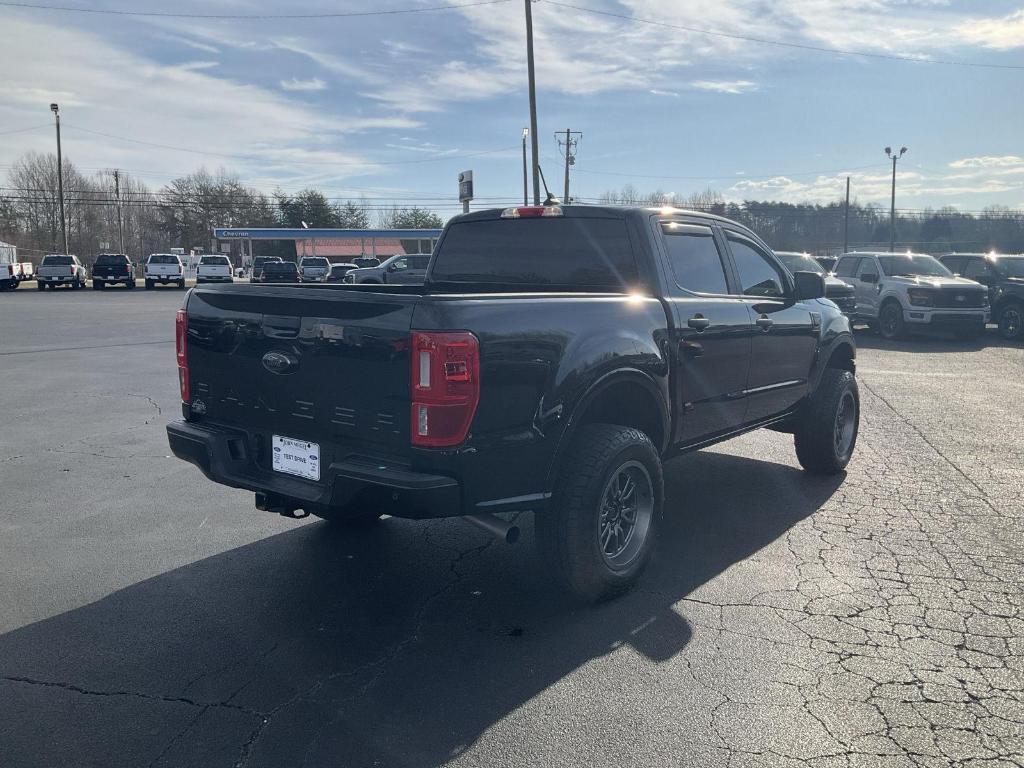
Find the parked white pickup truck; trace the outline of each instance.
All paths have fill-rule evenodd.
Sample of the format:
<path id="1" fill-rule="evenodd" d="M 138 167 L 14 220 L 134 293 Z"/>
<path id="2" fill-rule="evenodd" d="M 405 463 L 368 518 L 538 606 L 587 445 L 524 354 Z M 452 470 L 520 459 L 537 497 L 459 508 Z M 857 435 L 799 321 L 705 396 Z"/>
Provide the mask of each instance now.
<path id="1" fill-rule="evenodd" d="M 179 289 L 184 289 L 185 285 L 184 267 L 179 255 L 171 253 L 156 253 L 149 255 L 145 263 L 144 272 L 145 290 L 152 290 L 157 283 L 164 285 L 170 283 L 175 283 Z"/>
<path id="2" fill-rule="evenodd" d="M 221 255 L 202 255 L 198 263 L 196 277 L 196 284 L 211 282 L 233 282 L 233 272 L 232 265 L 228 257 Z"/>
<path id="3" fill-rule="evenodd" d="M 0 242 L 0 291 L 13 290 L 23 281 L 33 279 L 33 265 L 29 262 L 17 262 L 17 248 L 13 245 Z"/>
<path id="4" fill-rule="evenodd" d="M 48 254 L 43 257 L 36 274 L 37 289 L 41 291 L 49 287 L 53 288 L 63 284 L 76 289 L 80 289 L 86 286 L 87 274 L 86 269 L 76 255 L 54 254 Z"/>

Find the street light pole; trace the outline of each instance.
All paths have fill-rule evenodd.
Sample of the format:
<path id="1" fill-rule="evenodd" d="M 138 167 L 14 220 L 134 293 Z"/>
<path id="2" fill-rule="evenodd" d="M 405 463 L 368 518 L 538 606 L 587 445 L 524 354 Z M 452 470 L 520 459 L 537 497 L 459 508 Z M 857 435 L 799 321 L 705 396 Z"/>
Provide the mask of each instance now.
<path id="1" fill-rule="evenodd" d="M 524 127 L 522 133 L 522 149 L 523 171 L 523 194 L 524 206 L 529 206 L 528 193 L 528 182 L 527 159 L 527 138 L 530 132 L 530 129 Z"/>
<path id="2" fill-rule="evenodd" d="M 532 155 L 532 169 L 534 205 L 540 205 L 539 151 L 537 125 L 537 113 L 533 43 L 532 0 L 525 0 L 525 10 L 527 49 L 528 81 L 530 112 L 530 132 Z"/>
<path id="3" fill-rule="evenodd" d="M 58 179 L 58 188 L 61 222 L 61 227 L 64 249 L 63 253 L 69 253 L 69 246 L 66 223 L 64 194 L 63 187 L 63 180 L 60 127 L 59 108 L 58 103 L 50 103 L 50 109 L 55 114 L 57 149 Z"/>
<path id="4" fill-rule="evenodd" d="M 900 149 L 898 153 L 894 152 L 891 147 L 886 147 L 885 150 L 887 156 L 891 157 L 893 166 L 892 175 L 891 199 L 890 240 L 890 252 L 894 252 L 895 248 L 896 234 L 895 195 L 896 181 L 896 171 L 897 161 L 909 150 L 905 146 Z"/>

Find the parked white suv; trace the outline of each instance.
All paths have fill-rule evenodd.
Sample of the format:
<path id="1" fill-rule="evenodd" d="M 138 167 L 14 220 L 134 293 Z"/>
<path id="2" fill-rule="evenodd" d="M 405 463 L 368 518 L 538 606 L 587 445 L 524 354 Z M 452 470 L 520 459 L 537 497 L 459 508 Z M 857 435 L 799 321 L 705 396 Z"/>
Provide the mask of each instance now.
<path id="1" fill-rule="evenodd" d="M 217 282 L 233 282 L 233 272 L 232 265 L 228 257 L 221 255 L 203 255 L 199 260 L 196 273 L 196 283 Z"/>
<path id="2" fill-rule="evenodd" d="M 157 284 L 175 283 L 179 289 L 184 289 L 185 285 L 184 267 L 180 258 L 177 254 L 169 253 L 150 254 L 145 263 L 144 272 L 145 288 L 150 291 Z"/>
<path id="3" fill-rule="evenodd" d="M 932 329 L 952 331 L 965 335 L 976 335 L 982 333 L 990 315 L 988 292 L 985 287 L 974 281 L 957 277 L 932 256 L 923 254 L 879 252 L 855 252 L 844 254 L 837 262 L 834 275 L 854 285 L 856 292 L 856 318 L 869 324 L 887 339 L 901 338 L 914 329 Z"/>

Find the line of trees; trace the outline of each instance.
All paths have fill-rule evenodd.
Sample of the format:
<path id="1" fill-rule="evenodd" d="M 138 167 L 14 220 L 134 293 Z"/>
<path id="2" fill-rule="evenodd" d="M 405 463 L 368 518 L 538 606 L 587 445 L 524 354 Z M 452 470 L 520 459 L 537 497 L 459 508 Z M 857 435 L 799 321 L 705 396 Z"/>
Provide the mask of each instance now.
<path id="1" fill-rule="evenodd" d="M 660 191 L 642 193 L 630 184 L 619 190 L 605 192 L 600 199 L 605 204 L 660 206 L 669 205 L 717 214 L 747 225 L 775 249 L 806 251 L 821 254 L 841 252 L 844 242 L 844 225 L 848 225 L 848 243 L 850 248 L 888 249 L 890 242 L 890 210 L 876 205 L 865 205 L 851 200 L 848 221 L 843 200 L 825 204 L 760 201 L 728 202 L 717 192 L 710 189 L 686 197 Z M 896 232 L 898 248 L 930 253 L 961 251 L 1024 253 L 1024 216 L 1021 212 L 999 206 L 990 206 L 975 215 L 950 207 L 912 212 L 897 212 Z"/>
<path id="2" fill-rule="evenodd" d="M 117 213 L 120 198 L 125 252 L 136 257 L 174 247 L 210 247 L 214 226 L 371 228 L 435 228 L 444 225 L 439 215 L 418 207 L 377 207 L 365 199 L 333 202 L 318 190 L 310 188 L 291 195 L 279 190 L 270 195 L 244 185 L 236 175 L 224 169 L 212 172 L 202 168 L 152 191 L 143 181 L 121 172 L 118 186 L 111 171 L 103 171 L 88 177 L 66 158 L 62 162 L 69 250 L 87 259 L 98 252 L 120 249 Z M 56 158 L 53 154 L 28 153 L 17 160 L 8 174 L 6 186 L 0 189 L 0 241 L 15 243 L 30 259 L 43 253 L 63 251 Z M 257 254 L 295 257 L 294 243 L 266 241 L 253 244 Z"/>
<path id="3" fill-rule="evenodd" d="M 120 196 L 125 252 L 137 257 L 174 247 L 210 247 L 213 226 L 371 228 L 436 228 L 444 223 L 436 213 L 422 208 L 384 207 L 365 199 L 335 202 L 313 187 L 291 195 L 280 190 L 269 195 L 243 184 L 236 175 L 226 170 L 196 170 L 153 191 L 139 179 L 120 173 L 119 191 L 110 170 L 87 176 L 70 161 L 64 160 L 64 180 L 69 250 L 87 259 L 98 252 L 120 249 L 116 204 Z M 598 201 L 608 204 L 661 206 L 670 205 L 712 212 L 746 224 L 777 249 L 832 253 L 842 250 L 846 225 L 850 247 L 888 247 L 890 236 L 889 210 L 852 201 L 848 219 L 842 201 L 824 204 L 759 201 L 729 202 L 712 189 L 682 197 L 658 190 L 644 194 L 629 184 L 620 190 L 605 192 Z M 62 250 L 56 159 L 52 154 L 28 153 L 15 162 L 0 193 L 0 241 L 13 242 L 30 257 Z M 1024 214 L 994 205 L 974 215 L 952 208 L 898 213 L 897 246 L 925 252 L 978 251 L 1024 252 Z M 253 245 L 257 254 L 294 258 L 294 243 L 264 240 Z"/>

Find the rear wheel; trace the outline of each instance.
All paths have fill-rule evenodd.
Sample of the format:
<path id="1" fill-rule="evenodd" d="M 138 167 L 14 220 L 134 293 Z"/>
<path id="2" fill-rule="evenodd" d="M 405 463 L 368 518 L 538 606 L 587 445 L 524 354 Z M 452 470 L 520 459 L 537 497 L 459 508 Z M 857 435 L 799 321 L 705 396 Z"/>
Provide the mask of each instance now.
<path id="1" fill-rule="evenodd" d="M 1015 301 L 1011 301 L 1004 305 L 998 312 L 997 321 L 1000 335 L 1005 339 L 1010 340 L 1016 340 L 1024 337 L 1024 304 Z"/>
<path id="2" fill-rule="evenodd" d="M 901 305 L 896 300 L 890 300 L 881 307 L 878 323 L 878 330 L 882 337 L 890 340 L 901 339 L 905 336 L 905 324 Z"/>
<path id="3" fill-rule="evenodd" d="M 144 286 L 145 290 L 152 290 L 154 286 L 152 281 L 148 279 L 147 278 L 144 282 Z"/>
<path id="4" fill-rule="evenodd" d="M 802 467 L 809 472 L 816 474 L 834 474 L 844 470 L 853 454 L 859 429 L 859 391 L 853 372 L 828 367 L 824 372 L 816 390 L 805 405 L 799 416 L 794 434 L 797 457 Z"/>
<path id="5" fill-rule="evenodd" d="M 46 283 L 41 280 L 37 282 L 37 290 L 40 291 L 44 291 L 46 287 Z"/>
<path id="6" fill-rule="evenodd" d="M 177 285 L 179 289 L 184 289 L 185 287 L 185 280 L 183 279 L 178 281 Z"/>
<path id="7" fill-rule="evenodd" d="M 104 288 L 105 284 L 101 281 L 94 279 L 92 286 L 93 290 L 100 290 Z"/>
<path id="8" fill-rule="evenodd" d="M 663 477 L 660 457 L 647 435 L 633 428 L 604 424 L 582 426 L 567 452 L 555 490 L 551 509 L 536 515 L 536 532 L 538 549 L 556 584 L 576 600 L 593 602 L 624 593 L 637 581 L 649 561 L 663 504 Z"/>

